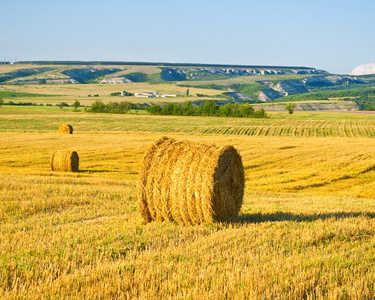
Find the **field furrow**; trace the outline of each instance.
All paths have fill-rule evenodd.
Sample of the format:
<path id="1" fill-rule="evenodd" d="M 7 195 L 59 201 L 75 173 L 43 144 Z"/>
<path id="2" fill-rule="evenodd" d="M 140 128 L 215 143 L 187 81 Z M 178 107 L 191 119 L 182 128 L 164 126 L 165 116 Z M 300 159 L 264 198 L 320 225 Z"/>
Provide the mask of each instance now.
<path id="1" fill-rule="evenodd" d="M 22 116 L 22 110 L 0 109 L 0 132 L 55 132 L 61 124 L 66 123 L 72 124 L 75 133 L 137 132 L 142 133 L 152 132 L 157 133 L 187 133 L 210 134 L 265 136 L 317 137 L 373 137 L 375 133 L 375 121 L 371 119 L 350 118 L 346 119 L 324 119 L 320 120 L 294 119 L 287 120 L 283 119 L 256 119 L 201 117 L 173 117 L 97 114 L 68 113 L 58 112 L 53 113 L 47 112 L 40 113 L 30 111 Z"/>
<path id="2" fill-rule="evenodd" d="M 345 118 L 307 119 L 253 119 L 141 116 L 71 113 L 37 114 L 28 110 L 0 110 L 0 299 L 52 298 L 107 299 L 274 299 L 316 299 L 373 299 L 375 289 L 374 270 L 375 203 L 373 192 L 375 188 L 374 120 L 368 119 Z M 190 141 L 234 146 L 241 155 L 245 176 L 245 196 L 239 216 L 230 222 L 195 225 L 183 225 L 176 222 L 154 222 L 143 224 L 138 212 L 137 184 L 144 154 L 149 145 L 162 135 Z M 79 154 L 79 173 L 51 172 L 49 163 L 52 153 L 58 149 L 73 149 Z M 71 135 L 57 133 L 58 124 L 71 123 L 75 132 Z"/>

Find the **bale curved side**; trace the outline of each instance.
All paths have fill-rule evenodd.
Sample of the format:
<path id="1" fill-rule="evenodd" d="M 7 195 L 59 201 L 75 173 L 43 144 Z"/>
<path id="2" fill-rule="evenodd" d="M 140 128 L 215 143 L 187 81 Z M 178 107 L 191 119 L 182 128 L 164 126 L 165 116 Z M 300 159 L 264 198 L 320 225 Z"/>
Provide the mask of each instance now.
<path id="1" fill-rule="evenodd" d="M 154 157 L 158 155 L 154 152 L 161 151 L 161 145 L 166 142 L 169 138 L 162 138 L 157 140 L 152 144 L 148 148 L 144 156 L 141 170 L 138 183 L 138 190 L 137 194 L 138 198 L 138 208 L 143 219 L 147 222 L 153 221 L 153 216 L 151 216 L 151 210 L 149 203 L 151 201 L 147 201 L 147 198 L 150 198 L 148 191 L 150 191 L 153 182 L 153 178 L 149 174 L 152 170 L 156 161 Z"/>
<path id="2" fill-rule="evenodd" d="M 179 222 L 196 224 L 217 221 L 224 221 L 237 216 L 242 205 L 244 190 L 244 172 L 241 157 L 233 146 L 224 146 L 210 145 L 186 141 L 178 141 L 166 137 L 162 137 L 154 142 L 146 151 L 138 183 L 138 200 L 140 213 L 145 223 L 154 220 L 173 220 Z"/>
<path id="3" fill-rule="evenodd" d="M 79 169 L 79 157 L 76 151 L 66 150 L 57 150 L 52 154 L 51 161 L 50 166 L 51 164 L 51 169 L 52 171 L 73 172 L 77 172 Z"/>
<path id="4" fill-rule="evenodd" d="M 232 146 L 225 146 L 220 148 L 212 158 L 212 162 L 214 162 L 215 166 L 213 177 L 214 181 L 213 186 L 214 191 L 213 193 L 214 197 L 210 198 L 211 202 L 205 201 L 210 204 L 212 206 L 207 209 L 212 209 L 216 221 L 223 221 L 229 218 L 233 218 L 237 216 L 241 208 L 243 201 L 245 181 L 244 178 L 244 170 L 241 158 L 236 149 Z"/>
<path id="5" fill-rule="evenodd" d="M 53 152 L 50 163 L 51 170 L 54 171 L 55 171 L 54 162 L 55 155 L 56 151 L 54 152 Z"/>
<path id="6" fill-rule="evenodd" d="M 59 133 L 68 134 L 72 134 L 73 132 L 73 127 L 71 125 L 67 124 L 64 124 L 60 125 L 59 129 Z"/>

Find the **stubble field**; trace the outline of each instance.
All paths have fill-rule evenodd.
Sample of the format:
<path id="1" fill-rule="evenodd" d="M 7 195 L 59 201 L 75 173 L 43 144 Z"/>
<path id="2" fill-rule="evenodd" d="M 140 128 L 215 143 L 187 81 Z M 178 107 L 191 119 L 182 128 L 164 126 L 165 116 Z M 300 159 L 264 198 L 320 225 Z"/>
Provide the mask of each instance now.
<path id="1" fill-rule="evenodd" d="M 303 113 L 294 115 L 293 119 L 283 119 L 277 114 L 266 120 L 184 117 L 159 117 L 38 111 L 0 108 L 0 298 L 11 299 L 97 298 L 140 299 L 297 299 L 304 298 L 355 299 L 374 298 L 375 280 L 374 262 L 375 206 L 373 192 L 375 185 L 374 122 L 371 115 L 325 114 L 307 120 Z M 246 180 L 244 203 L 238 218 L 232 222 L 197 225 L 152 222 L 144 226 L 137 212 L 136 185 L 144 151 L 151 142 L 162 135 L 202 142 L 234 145 L 242 156 Z M 53 151 L 59 149 L 76 150 L 80 157 L 80 173 L 50 172 L 49 161 Z M 57 134 L 58 125 L 68 123 L 74 126 L 74 135 Z M 253 127 L 256 134 L 249 134 L 248 127 Z M 227 131 L 228 127 L 245 129 Z"/>

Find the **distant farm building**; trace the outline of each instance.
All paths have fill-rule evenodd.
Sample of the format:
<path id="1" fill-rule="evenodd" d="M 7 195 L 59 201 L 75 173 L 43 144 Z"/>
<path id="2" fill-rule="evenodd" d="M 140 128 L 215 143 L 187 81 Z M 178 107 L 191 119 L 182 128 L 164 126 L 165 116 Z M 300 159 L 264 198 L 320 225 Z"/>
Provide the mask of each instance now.
<path id="1" fill-rule="evenodd" d="M 180 97 L 180 95 L 172 94 L 163 94 L 161 97 L 165 98 L 170 97 Z"/>
<path id="2" fill-rule="evenodd" d="M 135 97 L 141 97 L 150 98 L 154 98 L 159 96 L 159 93 L 157 92 L 142 92 L 140 93 L 135 93 Z"/>

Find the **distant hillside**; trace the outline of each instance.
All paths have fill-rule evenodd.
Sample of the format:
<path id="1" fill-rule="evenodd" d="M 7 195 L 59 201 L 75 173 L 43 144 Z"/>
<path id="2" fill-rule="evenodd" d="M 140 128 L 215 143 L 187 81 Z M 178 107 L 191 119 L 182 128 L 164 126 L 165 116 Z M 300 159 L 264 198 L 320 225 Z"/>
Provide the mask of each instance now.
<path id="1" fill-rule="evenodd" d="M 293 80 L 271 81 L 259 81 L 257 82 L 273 90 L 273 93 L 265 92 L 266 90 L 261 94 L 259 100 L 266 101 L 270 101 L 287 96 L 312 92 L 315 92 L 321 90 L 330 90 L 345 89 L 349 87 L 353 87 L 357 85 L 364 85 L 367 83 L 357 77 L 341 75 L 329 75 L 327 76 L 317 76 L 305 78 L 301 80 Z"/>
<path id="2" fill-rule="evenodd" d="M 231 65 L 209 64 L 146 63 L 120 62 L 74 62 L 64 61 L 60 62 L 54 61 L 33 61 L 29 62 L 18 62 L 18 64 L 24 63 L 25 67 L 24 71 L 28 70 L 26 65 L 48 65 L 50 68 L 42 68 L 37 78 L 33 77 L 19 79 L 26 76 L 19 72 L 15 74 L 2 74 L 3 78 L 2 83 L 9 84 L 70 84 L 79 83 L 83 84 L 98 83 L 110 84 L 115 83 L 144 82 L 149 82 L 153 83 L 162 82 L 189 81 L 214 80 L 218 80 L 258 75 L 264 76 L 271 75 L 293 75 L 300 74 L 313 75 L 328 74 L 327 72 L 313 68 L 303 67 L 267 66 Z M 124 66 L 151 66 L 155 66 L 159 71 L 153 74 L 146 74 L 142 72 L 136 72 L 125 74 L 119 74 L 118 77 L 111 75 L 124 70 Z M 42 72 L 53 69 L 55 65 L 57 70 L 65 65 L 65 70 L 61 71 L 56 71 L 53 78 L 47 76 L 43 76 Z M 78 66 L 74 68 L 69 68 L 69 66 Z"/>
<path id="3" fill-rule="evenodd" d="M 52 68 L 48 68 L 44 67 L 46 68 L 28 68 L 16 70 L 12 72 L 0 74 L 0 84 L 2 84 L 13 79 L 17 78 L 21 78 L 36 74 L 44 72 L 49 70 Z"/>
<path id="4" fill-rule="evenodd" d="M 114 73 L 121 71 L 122 71 L 122 69 L 112 68 L 79 68 L 77 69 L 72 69 L 64 71 L 63 74 L 64 74 L 75 80 L 79 83 L 85 84 L 94 83 L 98 83 L 106 77 L 104 76 Z"/>
<path id="5" fill-rule="evenodd" d="M 230 84 L 222 84 L 226 81 L 220 81 L 220 84 L 216 83 L 199 85 L 200 84 L 191 84 L 187 83 L 182 85 L 188 87 L 196 87 L 226 91 L 225 94 L 237 99 L 237 96 L 233 92 L 240 94 L 241 99 L 245 95 L 255 100 L 262 102 L 298 101 L 310 99 L 313 100 L 326 100 L 336 94 L 329 95 L 332 91 L 347 91 L 355 89 L 362 89 L 375 86 L 375 76 L 363 78 L 362 77 L 345 75 L 329 75 L 324 76 L 320 75 L 316 75 L 308 77 L 294 78 L 290 76 L 291 79 L 284 79 L 289 77 L 284 75 L 282 80 L 278 79 L 278 76 L 270 76 L 270 80 L 255 80 L 254 82 L 241 84 L 240 83 Z M 344 94 L 336 93 L 337 97 L 348 97 L 349 93 Z M 360 96 L 356 93 L 356 97 Z"/>
<path id="6" fill-rule="evenodd" d="M 215 95 L 212 90 L 217 90 L 216 99 L 223 101 L 248 102 L 252 103 L 315 100 L 325 100 L 333 98 L 346 98 L 351 97 L 363 109 L 375 109 L 375 101 L 371 92 L 363 92 L 364 88 L 375 87 L 375 75 L 357 76 L 328 74 L 328 72 L 309 67 L 284 66 L 237 65 L 215 64 L 169 63 L 140 62 L 79 61 L 25 61 L 17 63 L 14 71 L 6 73 L 0 73 L 0 85 L 77 84 L 113 84 L 144 83 L 153 84 L 164 83 L 173 86 L 198 88 L 211 90 L 209 95 Z M 195 97 L 204 98 L 206 93 L 196 92 Z M 353 97 L 352 90 L 358 90 Z M 341 94 L 340 91 L 348 91 Z"/>

